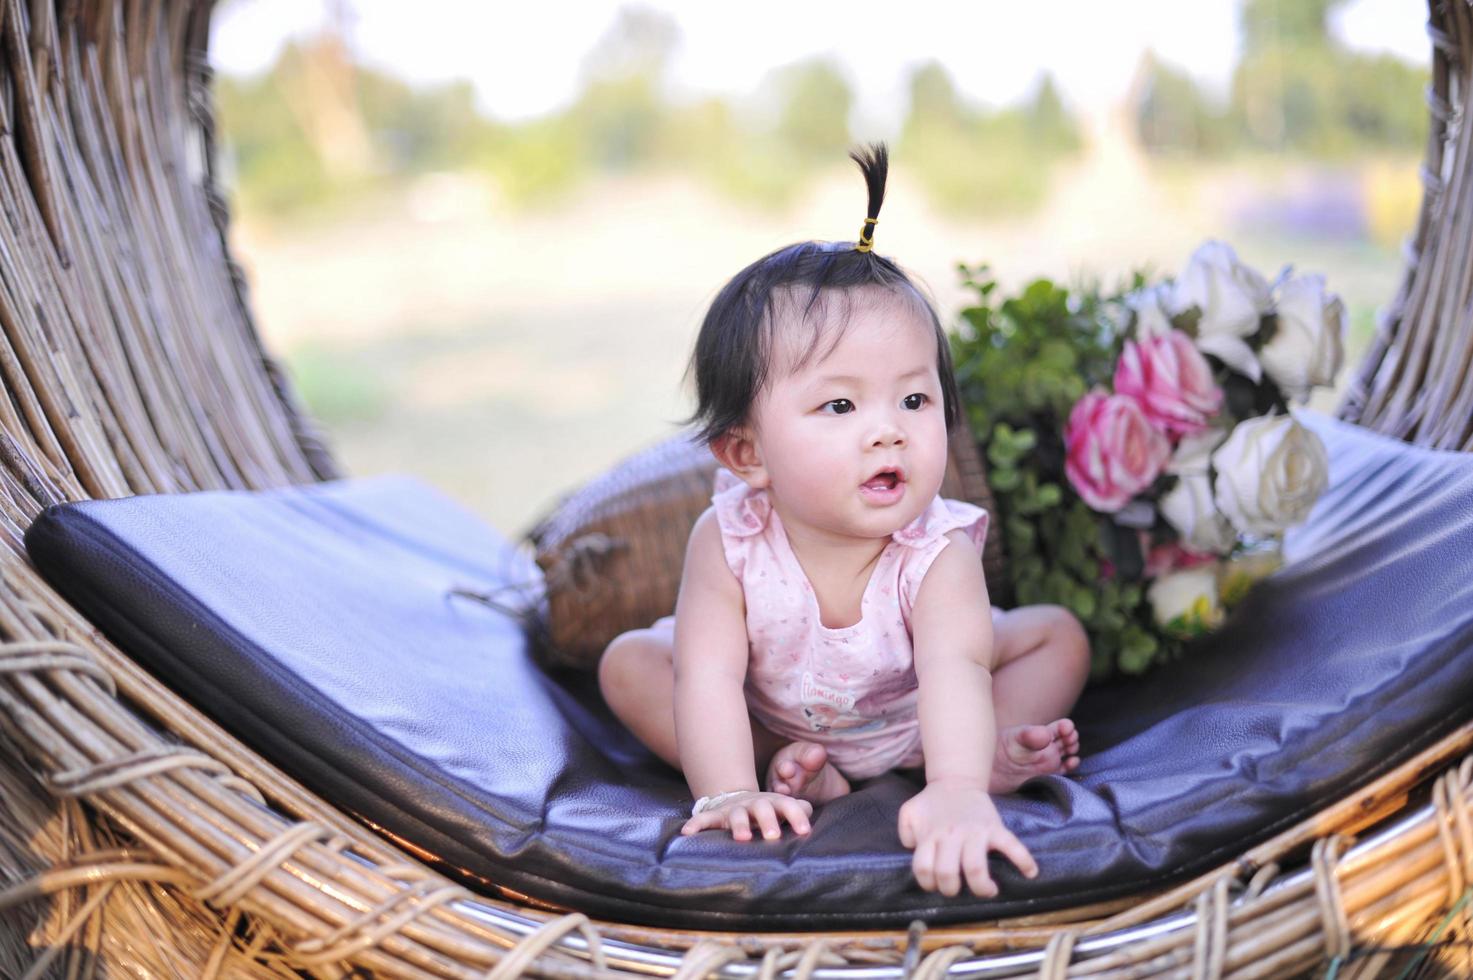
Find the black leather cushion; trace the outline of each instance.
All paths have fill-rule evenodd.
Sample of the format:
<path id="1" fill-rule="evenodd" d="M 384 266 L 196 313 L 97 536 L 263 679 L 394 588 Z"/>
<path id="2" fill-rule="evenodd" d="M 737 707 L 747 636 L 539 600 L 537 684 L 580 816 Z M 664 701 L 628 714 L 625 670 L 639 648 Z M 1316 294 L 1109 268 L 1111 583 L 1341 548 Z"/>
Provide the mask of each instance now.
<path id="1" fill-rule="evenodd" d="M 895 830 L 897 810 L 916 785 L 892 773 L 819 810 L 811 837 L 739 845 L 717 831 L 683 839 L 677 833 L 691 802 L 683 782 L 612 723 L 583 677 L 559 680 L 532 667 L 516 622 L 450 592 L 527 580 L 536 572 L 476 520 L 413 480 L 381 479 L 266 493 L 213 493 L 92 502 L 53 508 L 37 521 L 26 542 L 45 576 L 125 649 L 255 747 L 326 797 L 469 875 L 598 915 L 655 924 L 731 928 L 895 927 L 919 916 L 940 922 L 1045 911 L 1171 883 L 1211 867 L 1387 770 L 1470 716 L 1473 660 L 1473 457 L 1416 450 L 1331 421 L 1310 418 L 1332 449 L 1332 488 L 1289 545 L 1293 563 L 1253 596 L 1222 632 L 1191 649 L 1189 659 L 1132 684 L 1093 690 L 1078 710 L 1086 754 L 1077 777 L 1043 779 L 999 803 L 1006 820 L 1034 851 L 1043 874 L 1029 882 L 994 858 L 1003 893 L 997 901 L 939 897 L 917 889 Z"/>

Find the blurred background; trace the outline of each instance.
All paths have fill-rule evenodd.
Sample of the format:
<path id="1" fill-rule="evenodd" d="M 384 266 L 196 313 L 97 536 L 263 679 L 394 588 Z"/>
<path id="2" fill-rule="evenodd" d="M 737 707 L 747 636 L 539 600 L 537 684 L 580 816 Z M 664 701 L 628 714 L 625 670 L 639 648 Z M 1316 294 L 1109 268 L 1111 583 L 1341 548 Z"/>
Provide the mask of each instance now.
<path id="1" fill-rule="evenodd" d="M 510 535 L 519 533 L 560 497 L 626 454 L 667 436 L 690 407 L 683 366 L 705 307 L 725 280 L 750 261 L 793 240 L 854 238 L 864 215 L 864 184 L 845 152 L 857 141 L 884 139 L 892 145 L 891 183 L 876 242 L 929 286 L 945 322 L 966 302 L 956 263 L 988 263 L 1008 291 L 1036 277 L 1113 284 L 1138 268 L 1174 275 L 1203 238 L 1222 238 L 1271 279 L 1284 266 L 1325 273 L 1350 310 L 1349 376 L 1400 276 L 1399 247 L 1414 225 L 1427 123 L 1425 7 L 1411 0 L 1072 0 L 1026 5 L 1006 0 L 814 3 L 750 0 L 739 5 L 673 0 L 506 5 L 430 0 L 223 0 L 211 29 L 224 172 L 234 205 L 233 248 L 249 274 L 258 321 L 351 474 L 410 471 L 439 486 Z"/>

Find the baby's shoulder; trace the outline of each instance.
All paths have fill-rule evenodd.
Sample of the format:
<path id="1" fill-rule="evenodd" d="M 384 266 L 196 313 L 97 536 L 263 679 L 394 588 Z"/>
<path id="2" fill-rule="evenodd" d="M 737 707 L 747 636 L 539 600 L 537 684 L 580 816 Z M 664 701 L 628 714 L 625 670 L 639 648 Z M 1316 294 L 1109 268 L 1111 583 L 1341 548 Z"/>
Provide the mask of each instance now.
<path id="1" fill-rule="evenodd" d="M 923 596 L 939 594 L 985 594 L 986 587 L 980 544 L 964 529 L 958 528 L 944 533 L 938 540 L 939 546 L 922 567 L 917 567 L 913 585 L 915 600 L 919 603 Z"/>
<path id="2" fill-rule="evenodd" d="M 701 591 L 711 590 L 739 600 L 743 592 L 736 571 L 731 566 L 725 543 L 712 509 L 708 508 L 697 519 L 689 535 L 681 576 L 683 593 L 688 590 Z"/>
<path id="3" fill-rule="evenodd" d="M 959 550 L 965 554 L 980 557 L 982 553 L 982 545 L 977 541 L 975 536 L 969 529 L 961 528 L 955 528 L 944 533 L 943 538 L 952 544 L 957 545 L 958 549 L 951 549 L 943 547 L 943 550 Z"/>
<path id="4" fill-rule="evenodd" d="M 687 548 L 687 560 L 697 550 L 715 550 L 719 552 L 721 545 L 721 530 L 716 508 L 713 504 L 707 507 L 695 521 L 688 537 Z"/>

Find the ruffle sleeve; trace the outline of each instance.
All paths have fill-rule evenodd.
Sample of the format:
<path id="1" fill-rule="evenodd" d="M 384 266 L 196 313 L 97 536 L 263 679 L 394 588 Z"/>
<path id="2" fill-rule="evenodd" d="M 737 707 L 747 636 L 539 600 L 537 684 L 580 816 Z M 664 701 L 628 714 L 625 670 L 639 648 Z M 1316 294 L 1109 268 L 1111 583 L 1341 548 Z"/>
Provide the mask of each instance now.
<path id="1" fill-rule="evenodd" d="M 963 530 L 979 549 L 984 545 L 989 524 L 989 514 L 985 509 L 965 502 L 942 498 L 938 496 L 918 518 L 894 533 L 893 538 L 898 542 L 918 550 L 925 550 L 952 530 Z"/>
<path id="2" fill-rule="evenodd" d="M 766 491 L 752 488 L 729 470 L 721 468 L 716 471 L 712 500 L 728 566 L 740 580 L 744 570 L 746 553 L 752 542 L 748 540 L 761 535 L 767 528 L 771 512 L 771 501 Z"/>
<path id="3" fill-rule="evenodd" d="M 980 554 L 983 549 L 990 522 L 990 515 L 985 509 L 965 502 L 942 498 L 938 496 L 917 519 L 894 533 L 892 538 L 907 549 L 902 557 L 901 590 L 908 611 L 913 604 L 925 575 L 936 558 L 949 543 L 948 532 L 961 529 L 974 544 Z"/>

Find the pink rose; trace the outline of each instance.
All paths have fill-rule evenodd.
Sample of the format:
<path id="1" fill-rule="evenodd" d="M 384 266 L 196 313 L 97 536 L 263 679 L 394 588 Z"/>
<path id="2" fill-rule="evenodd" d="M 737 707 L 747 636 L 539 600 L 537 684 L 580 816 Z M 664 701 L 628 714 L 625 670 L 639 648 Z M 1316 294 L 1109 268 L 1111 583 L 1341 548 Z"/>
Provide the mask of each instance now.
<path id="1" fill-rule="evenodd" d="M 1184 547 L 1178 542 L 1173 541 L 1158 545 L 1150 549 L 1146 559 L 1143 575 L 1148 579 L 1154 578 L 1173 571 L 1188 569 L 1215 562 L 1218 556 L 1193 551 Z"/>
<path id="2" fill-rule="evenodd" d="M 1065 434 L 1066 454 L 1066 473 L 1075 489 L 1092 509 L 1109 513 L 1119 511 L 1134 496 L 1151 485 L 1170 458 L 1171 448 L 1167 438 L 1151 424 L 1140 405 L 1131 397 L 1094 390 L 1082 396 L 1071 411 Z"/>
<path id="3" fill-rule="evenodd" d="M 1210 366 L 1188 335 L 1179 330 L 1173 330 L 1126 341 L 1114 375 L 1114 387 L 1117 394 L 1130 396 L 1138 401 L 1153 424 L 1172 436 L 1191 435 L 1207 428 L 1209 418 L 1222 406 L 1223 392 L 1215 383 Z"/>

